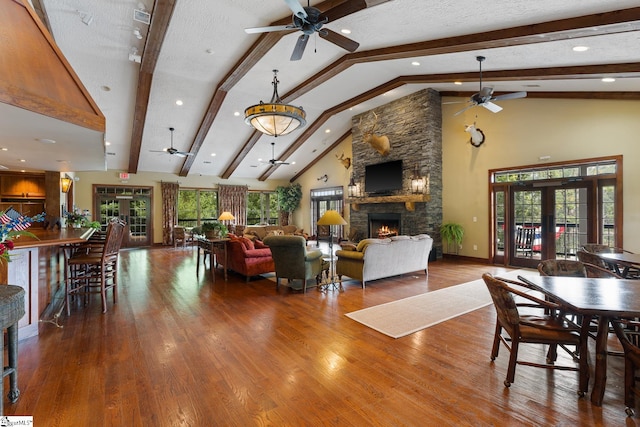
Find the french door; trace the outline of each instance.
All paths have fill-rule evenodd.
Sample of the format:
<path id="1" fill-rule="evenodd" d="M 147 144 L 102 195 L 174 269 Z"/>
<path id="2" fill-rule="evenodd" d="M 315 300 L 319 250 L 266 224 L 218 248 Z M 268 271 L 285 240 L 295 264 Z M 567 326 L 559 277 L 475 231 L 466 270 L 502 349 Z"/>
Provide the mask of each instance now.
<path id="1" fill-rule="evenodd" d="M 126 224 L 125 235 L 122 244 L 123 247 L 133 247 L 150 246 L 152 243 L 152 217 L 151 202 L 152 188 L 130 187 L 96 187 L 95 196 L 95 203 L 97 215 L 96 220 L 100 222 L 104 230 L 110 218 L 116 217 L 122 219 Z"/>
<path id="2" fill-rule="evenodd" d="M 497 261 L 508 265 L 535 268 L 542 259 L 575 259 L 577 250 L 584 244 L 596 240 L 597 212 L 592 182 L 572 182 L 570 183 L 546 183 L 541 186 L 515 186 L 494 188 L 494 208 L 496 215 L 494 238 L 496 249 Z"/>

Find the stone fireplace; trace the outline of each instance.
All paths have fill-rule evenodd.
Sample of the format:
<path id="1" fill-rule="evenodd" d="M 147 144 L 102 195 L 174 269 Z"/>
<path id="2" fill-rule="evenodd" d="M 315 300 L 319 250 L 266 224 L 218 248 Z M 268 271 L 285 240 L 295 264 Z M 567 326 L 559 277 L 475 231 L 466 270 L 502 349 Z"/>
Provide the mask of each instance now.
<path id="1" fill-rule="evenodd" d="M 349 222 L 350 230 L 359 233 L 361 237 L 384 237 L 385 233 L 394 233 L 407 235 L 428 234 L 435 240 L 431 258 L 440 257 L 442 253 L 442 243 L 439 234 L 439 227 L 442 222 L 442 117 L 440 93 L 432 89 L 423 89 L 392 102 L 352 117 L 352 176 L 361 194 L 346 200 L 350 207 L 349 214 Z M 387 196 L 380 196 L 364 193 L 365 166 L 402 159 L 402 168 L 403 188 Z M 373 111 L 378 116 L 375 134 L 387 136 L 390 144 L 390 150 L 385 156 L 363 141 L 363 129 L 369 129 L 373 120 Z M 416 169 L 422 177 L 429 176 L 429 196 L 423 198 L 411 193 L 411 177 Z M 381 234 L 378 230 L 384 225 L 390 229 Z"/>
<path id="2" fill-rule="evenodd" d="M 368 216 L 368 237 L 378 238 L 382 238 L 394 236 L 401 234 L 401 214 L 397 213 L 370 213 Z"/>

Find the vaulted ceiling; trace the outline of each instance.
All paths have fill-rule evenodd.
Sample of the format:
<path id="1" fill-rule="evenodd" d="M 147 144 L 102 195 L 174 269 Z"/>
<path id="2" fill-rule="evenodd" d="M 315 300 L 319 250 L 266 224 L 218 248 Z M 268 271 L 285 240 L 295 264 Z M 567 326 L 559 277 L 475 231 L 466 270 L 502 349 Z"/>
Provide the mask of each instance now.
<path id="1" fill-rule="evenodd" d="M 496 94 L 527 90 L 528 97 L 640 99 L 640 7 L 632 0 L 563 2 L 555 0 L 473 1 L 441 2 L 422 0 L 341 0 L 314 1 L 310 4 L 333 17 L 325 26 L 337 33 L 349 29 L 348 37 L 360 43 L 353 54 L 322 38 L 311 36 L 301 61 L 289 60 L 300 31 L 247 34 L 244 28 L 290 24 L 292 13 L 284 0 L 218 0 L 214 1 L 160 0 L 103 0 L 89 3 L 81 0 L 34 0 L 56 42 L 106 117 L 107 166 L 110 170 L 167 172 L 182 176 L 197 174 L 227 178 L 294 179 L 323 154 L 328 153 L 350 130 L 353 116 L 429 86 L 448 96 L 468 97 L 479 89 L 477 55 L 483 55 L 483 83 L 494 88 Z M 273 70 L 278 69 L 279 92 L 284 102 L 302 106 L 307 114 L 307 126 L 288 135 L 270 139 L 244 124 L 244 108 L 271 99 Z M 194 154 L 185 158 L 157 152 L 171 145 L 169 127 L 175 127 L 174 148 Z M 274 167 L 259 161 L 271 159 L 271 143 L 275 141 L 275 157 L 296 164 Z M 150 26 L 133 19 L 135 8 L 151 14 Z M 498 102 L 502 107 L 527 99 Z M 615 82 L 603 83 L 603 77 L 614 77 Z M 576 46 L 588 47 L 587 51 L 574 52 Z M 474 115 L 473 109 L 462 114 Z"/>

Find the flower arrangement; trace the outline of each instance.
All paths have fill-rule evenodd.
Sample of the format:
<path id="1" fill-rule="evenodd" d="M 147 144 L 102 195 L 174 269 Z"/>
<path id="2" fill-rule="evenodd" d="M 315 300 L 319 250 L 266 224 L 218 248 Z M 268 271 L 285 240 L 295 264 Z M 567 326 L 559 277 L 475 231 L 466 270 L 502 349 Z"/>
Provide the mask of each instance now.
<path id="1" fill-rule="evenodd" d="M 71 212 L 67 211 L 65 212 L 65 216 L 67 220 L 72 226 L 76 226 L 78 227 L 83 225 L 87 220 L 86 216 L 80 209 L 76 208 Z"/>
<path id="2" fill-rule="evenodd" d="M 0 212 L 0 262 L 7 262 L 11 261 L 9 251 L 14 248 L 14 239 L 22 235 L 27 235 L 35 238 L 36 236 L 25 230 L 29 228 L 33 222 L 40 222 L 44 220 L 45 215 L 44 212 L 33 217 L 24 217 L 12 208 L 10 208 L 6 211 Z"/>

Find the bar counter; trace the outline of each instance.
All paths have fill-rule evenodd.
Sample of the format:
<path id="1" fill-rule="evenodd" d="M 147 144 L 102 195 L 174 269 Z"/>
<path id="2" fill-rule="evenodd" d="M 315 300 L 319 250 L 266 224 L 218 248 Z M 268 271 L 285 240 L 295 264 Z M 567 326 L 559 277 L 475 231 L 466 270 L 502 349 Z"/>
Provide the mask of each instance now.
<path id="1" fill-rule="evenodd" d="M 37 335 L 39 331 L 39 320 L 41 315 L 52 302 L 53 295 L 60 290 L 64 290 L 64 246 L 86 241 L 96 230 L 88 228 L 67 228 L 51 230 L 45 230 L 39 223 L 27 230 L 37 237 L 20 236 L 14 240 L 14 249 L 10 251 L 11 261 L 7 263 L 0 263 L 0 283 L 20 286 L 25 289 L 25 316 L 18 322 L 20 340 Z M 52 327 L 44 325 L 41 327 Z"/>

